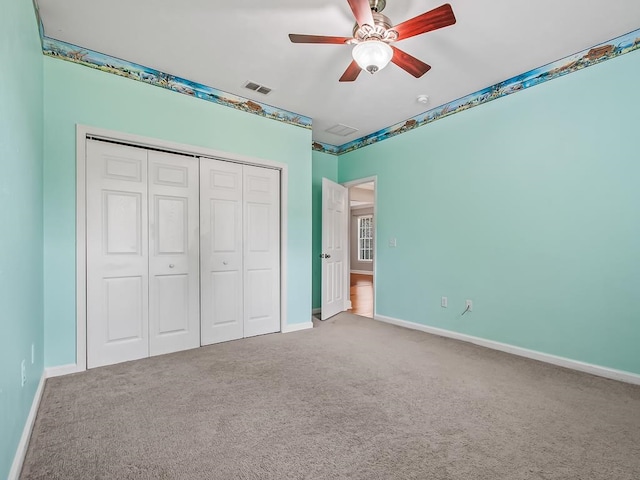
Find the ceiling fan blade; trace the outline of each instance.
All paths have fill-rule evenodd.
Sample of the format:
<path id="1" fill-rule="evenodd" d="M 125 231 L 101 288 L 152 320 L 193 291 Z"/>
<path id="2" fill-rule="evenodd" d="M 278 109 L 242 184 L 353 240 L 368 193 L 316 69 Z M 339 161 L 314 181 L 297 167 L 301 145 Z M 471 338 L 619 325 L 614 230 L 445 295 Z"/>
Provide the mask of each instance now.
<path id="1" fill-rule="evenodd" d="M 445 4 L 397 25 L 392 29 L 398 32 L 398 40 L 402 40 L 408 38 L 445 27 L 456 23 L 456 19 L 450 4 Z"/>
<path id="2" fill-rule="evenodd" d="M 417 78 L 419 78 L 432 68 L 431 66 L 395 47 L 391 46 L 393 53 L 392 62 L 412 75 Z"/>
<path id="3" fill-rule="evenodd" d="M 367 24 L 371 26 L 375 26 L 372 12 L 371 7 L 368 0 L 348 0 L 348 1 L 357 23 L 360 26 Z"/>
<path id="4" fill-rule="evenodd" d="M 361 71 L 360 67 L 354 59 L 348 67 L 339 80 L 341 82 L 351 82 L 356 80 Z"/>
<path id="5" fill-rule="evenodd" d="M 352 38 L 348 37 L 322 36 L 315 35 L 295 34 L 289 34 L 289 37 L 292 43 L 303 43 L 326 44 L 344 44 Z"/>

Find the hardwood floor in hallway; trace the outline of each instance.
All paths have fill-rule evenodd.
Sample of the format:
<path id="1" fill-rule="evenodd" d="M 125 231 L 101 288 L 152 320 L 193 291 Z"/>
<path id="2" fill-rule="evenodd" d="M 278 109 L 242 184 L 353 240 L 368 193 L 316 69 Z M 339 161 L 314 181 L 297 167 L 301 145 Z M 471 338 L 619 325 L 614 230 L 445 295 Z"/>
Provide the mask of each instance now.
<path id="1" fill-rule="evenodd" d="M 352 308 L 348 311 L 355 314 L 371 318 L 373 318 L 373 275 L 369 275 L 350 273 L 350 299 L 352 303 Z"/>

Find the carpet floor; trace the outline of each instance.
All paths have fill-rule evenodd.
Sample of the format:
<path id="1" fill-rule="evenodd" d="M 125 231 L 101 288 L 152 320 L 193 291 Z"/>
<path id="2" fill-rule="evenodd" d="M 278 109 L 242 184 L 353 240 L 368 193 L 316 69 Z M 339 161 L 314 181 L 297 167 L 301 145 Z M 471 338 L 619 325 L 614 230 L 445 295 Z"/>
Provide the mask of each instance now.
<path id="1" fill-rule="evenodd" d="M 21 477 L 23 479 L 281 479 L 424 479 L 517 480 L 525 479 L 640 480 L 640 387 L 600 378 L 456 341 L 406 329 L 343 313 L 311 330 L 257 337 L 102 368 L 47 380 Z"/>

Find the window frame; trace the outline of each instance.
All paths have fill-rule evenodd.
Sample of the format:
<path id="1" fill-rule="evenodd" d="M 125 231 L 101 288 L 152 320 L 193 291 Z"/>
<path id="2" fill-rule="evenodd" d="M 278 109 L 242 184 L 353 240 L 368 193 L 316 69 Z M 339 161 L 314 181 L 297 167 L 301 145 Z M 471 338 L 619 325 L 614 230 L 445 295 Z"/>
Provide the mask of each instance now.
<path id="1" fill-rule="evenodd" d="M 373 252 L 374 254 L 373 241 L 374 236 L 373 227 L 373 214 L 357 215 L 357 238 L 358 262 L 373 262 Z M 367 221 L 368 225 L 362 225 Z M 369 255 L 366 255 L 367 251 Z M 370 258 L 364 258 L 368 256 Z"/>

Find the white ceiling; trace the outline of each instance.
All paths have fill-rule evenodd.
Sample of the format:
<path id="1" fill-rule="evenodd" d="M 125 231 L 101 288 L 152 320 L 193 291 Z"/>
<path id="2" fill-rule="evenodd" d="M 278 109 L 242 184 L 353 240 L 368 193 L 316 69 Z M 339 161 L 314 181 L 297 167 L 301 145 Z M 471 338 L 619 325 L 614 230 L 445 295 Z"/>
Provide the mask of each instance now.
<path id="1" fill-rule="evenodd" d="M 374 182 L 368 182 L 366 183 L 360 184 L 350 187 L 349 188 L 349 193 L 350 207 L 358 207 L 373 206 L 375 199 L 375 186 Z"/>
<path id="2" fill-rule="evenodd" d="M 431 65 L 432 69 L 418 80 L 393 64 L 372 76 L 364 72 L 353 83 L 339 83 L 338 79 L 351 61 L 350 46 L 292 44 L 286 35 L 293 33 L 339 36 L 351 36 L 355 20 L 346 0 L 307 1 L 303 0 L 38 0 L 46 36 L 152 68 L 313 118 L 313 139 L 337 146 L 402 121 L 450 101 L 634 30 L 640 27 L 640 0 L 449 0 L 458 21 L 455 25 L 398 42 L 395 46 Z M 388 0 L 384 13 L 396 24 L 446 3 L 437 0 Z M 347 137 L 338 136 L 324 131 L 338 123 L 357 128 L 357 132 Z M 248 79 L 274 89 L 267 97 L 242 87 Z M 417 103 L 416 96 L 427 94 L 431 101 L 426 105 Z"/>
<path id="3" fill-rule="evenodd" d="M 375 184 L 373 181 L 369 182 L 358 184 L 350 188 L 355 189 L 361 189 L 365 190 L 372 191 L 375 189 Z"/>

